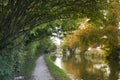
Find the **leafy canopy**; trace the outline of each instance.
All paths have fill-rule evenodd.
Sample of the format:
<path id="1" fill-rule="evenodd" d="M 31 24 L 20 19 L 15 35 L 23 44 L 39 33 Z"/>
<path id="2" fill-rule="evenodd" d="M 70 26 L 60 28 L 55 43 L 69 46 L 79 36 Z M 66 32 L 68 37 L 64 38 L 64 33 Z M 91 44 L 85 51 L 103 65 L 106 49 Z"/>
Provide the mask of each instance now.
<path id="1" fill-rule="evenodd" d="M 69 18 L 75 19 L 78 18 L 82 17 L 86 17 L 86 16 L 92 20 L 90 21 L 95 21 L 95 20 L 100 18 L 102 14 L 100 10 L 104 10 L 102 9 L 106 7 L 102 6 L 106 4 L 106 1 L 98 0 L 1 0 L 0 5 L 0 41 L 0 50 L 1 50 L 11 43 L 9 42 L 14 40 L 23 34 L 27 34 L 37 26 L 42 26 L 42 24 L 45 24 L 52 21 L 64 19 L 63 22 Z M 38 33 L 40 31 L 40 32 L 41 37 L 44 33 L 42 34 L 41 35 L 41 30 L 37 30 Z M 47 29 L 49 28 L 45 26 L 45 28 L 43 30 L 45 29 L 46 30 L 49 32 Z M 70 29 L 69 28 L 69 27 L 65 27 L 66 28 Z M 99 14 L 100 16 L 98 16 Z M 64 30 L 64 26 L 63 29 Z"/>

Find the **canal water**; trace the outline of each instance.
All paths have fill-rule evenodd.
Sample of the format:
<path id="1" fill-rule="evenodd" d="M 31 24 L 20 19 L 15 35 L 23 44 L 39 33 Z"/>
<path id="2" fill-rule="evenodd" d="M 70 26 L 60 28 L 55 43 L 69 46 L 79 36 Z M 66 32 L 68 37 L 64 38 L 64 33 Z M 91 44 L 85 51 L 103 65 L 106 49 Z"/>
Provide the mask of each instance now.
<path id="1" fill-rule="evenodd" d="M 61 56 L 57 56 L 53 58 L 55 59 L 53 59 L 55 64 L 66 72 L 69 77 L 73 80 L 120 80 L 120 61 L 108 61 L 102 58 L 97 58 L 85 56 L 79 57 L 81 56 L 77 55 L 73 57 L 68 57 L 64 58 Z"/>

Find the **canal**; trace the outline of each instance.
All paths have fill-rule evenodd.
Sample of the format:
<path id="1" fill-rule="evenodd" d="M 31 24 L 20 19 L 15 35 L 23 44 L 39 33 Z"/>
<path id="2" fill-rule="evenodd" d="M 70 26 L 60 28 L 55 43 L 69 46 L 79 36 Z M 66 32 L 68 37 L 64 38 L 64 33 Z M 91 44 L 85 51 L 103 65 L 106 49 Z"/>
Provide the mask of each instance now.
<path id="1" fill-rule="evenodd" d="M 80 57 L 80 55 L 76 55 L 73 57 L 66 57 L 58 56 L 54 57 L 54 60 L 53 60 L 55 64 L 66 72 L 69 77 L 73 80 L 120 80 L 120 61 L 108 61 L 102 58 L 96 58 L 89 56 L 84 56 Z"/>

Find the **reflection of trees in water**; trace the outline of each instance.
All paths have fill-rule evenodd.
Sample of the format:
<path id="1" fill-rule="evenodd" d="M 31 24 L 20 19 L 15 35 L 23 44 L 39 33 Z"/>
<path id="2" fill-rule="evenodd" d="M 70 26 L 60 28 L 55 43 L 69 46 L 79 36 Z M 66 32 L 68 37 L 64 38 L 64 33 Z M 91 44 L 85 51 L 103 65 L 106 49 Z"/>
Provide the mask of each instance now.
<path id="1" fill-rule="evenodd" d="M 95 68 L 94 65 L 97 64 L 99 64 L 96 62 L 100 62 L 99 61 L 95 61 L 96 63 L 92 62 L 84 57 L 85 56 L 77 58 L 74 56 L 75 57 L 62 58 L 63 63 L 62 64 L 64 68 L 67 72 L 68 74 L 72 74 L 76 77 L 73 78 L 75 79 L 79 78 L 77 79 L 90 80 L 115 80 L 119 79 L 119 74 L 118 76 L 120 68 L 120 67 L 119 63 L 115 62 L 110 62 L 108 63 L 110 64 L 106 65 L 110 67 L 110 72 L 111 72 L 109 76 L 109 77 L 105 74 L 107 74 L 105 70 L 105 68 L 103 68 L 104 66 L 100 69 Z M 102 64 L 102 63 L 98 63 L 100 64 Z M 104 70 L 101 70 L 102 69 Z"/>
<path id="2" fill-rule="evenodd" d="M 111 74 L 110 72 L 109 79 L 110 80 L 118 80 L 119 79 L 120 69 L 120 65 L 119 61 L 115 60 L 117 61 L 109 60 L 108 64 L 110 68 Z"/>
<path id="3" fill-rule="evenodd" d="M 103 80 L 103 73 L 99 70 L 98 70 L 93 67 L 94 63 L 91 62 L 84 57 L 81 57 L 81 64 L 83 68 L 79 70 L 81 71 L 80 79 L 81 78 L 84 80 L 99 80 L 99 79 Z"/>

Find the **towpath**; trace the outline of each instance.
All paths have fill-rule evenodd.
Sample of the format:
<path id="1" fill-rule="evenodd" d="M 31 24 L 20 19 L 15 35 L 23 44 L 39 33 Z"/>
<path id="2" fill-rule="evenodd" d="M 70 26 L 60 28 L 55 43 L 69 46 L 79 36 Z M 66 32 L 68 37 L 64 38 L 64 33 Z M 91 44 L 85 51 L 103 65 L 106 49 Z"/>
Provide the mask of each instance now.
<path id="1" fill-rule="evenodd" d="M 44 60 L 44 55 L 41 56 L 37 59 L 35 68 L 33 72 L 33 80 L 55 80 L 50 73 L 46 64 Z"/>

